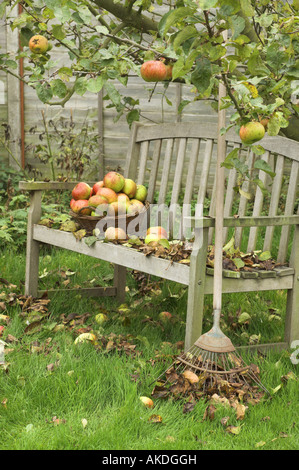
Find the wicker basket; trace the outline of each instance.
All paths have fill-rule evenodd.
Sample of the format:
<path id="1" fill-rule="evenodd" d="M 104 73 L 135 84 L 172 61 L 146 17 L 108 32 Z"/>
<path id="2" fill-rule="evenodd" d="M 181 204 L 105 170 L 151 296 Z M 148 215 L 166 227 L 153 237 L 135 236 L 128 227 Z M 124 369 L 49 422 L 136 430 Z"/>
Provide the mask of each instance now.
<path id="1" fill-rule="evenodd" d="M 101 228 L 104 231 L 111 226 L 127 228 L 130 222 L 139 216 L 143 218 L 148 211 L 150 204 L 147 200 L 144 205 L 144 209 L 139 213 L 131 215 L 126 214 L 115 216 L 117 217 L 104 215 L 98 216 L 84 215 L 70 211 L 70 214 L 72 217 L 79 225 L 83 229 L 85 229 L 88 235 L 92 234 L 97 225 L 100 220 L 105 219 L 105 222 Z M 87 209 L 85 207 L 80 210 Z"/>

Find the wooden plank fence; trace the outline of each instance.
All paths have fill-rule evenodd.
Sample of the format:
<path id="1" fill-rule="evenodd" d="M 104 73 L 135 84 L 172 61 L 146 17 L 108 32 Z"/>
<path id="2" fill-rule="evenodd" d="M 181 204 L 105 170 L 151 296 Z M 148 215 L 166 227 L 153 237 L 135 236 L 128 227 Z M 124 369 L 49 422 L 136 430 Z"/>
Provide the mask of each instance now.
<path id="1" fill-rule="evenodd" d="M 26 163 L 42 172 L 43 176 L 50 176 L 48 168 L 37 159 L 30 150 L 31 144 L 38 142 L 38 133 L 43 131 L 42 116 L 43 111 L 47 120 L 62 117 L 69 120 L 71 112 L 78 129 L 86 119 L 100 137 L 98 151 L 93 157 L 97 163 L 97 173 L 94 178 L 101 178 L 104 173 L 112 169 L 123 170 L 124 166 L 130 129 L 124 116 L 115 123 L 116 113 L 115 108 L 107 108 L 108 101 L 103 101 L 104 89 L 95 100 L 95 94 L 87 93 L 83 96 L 74 95 L 65 107 L 44 105 L 36 96 L 35 91 L 25 85 L 23 105 L 21 101 L 20 82 L 12 77 L 0 73 L 0 116 L 1 124 L 9 124 L 11 131 L 12 140 L 10 149 L 21 164 L 23 159 Z M 162 84 L 158 84 L 153 95 L 149 98 L 154 84 L 147 83 L 137 76 L 130 76 L 126 88 L 118 82 L 114 82 L 115 86 L 127 96 L 131 96 L 139 100 L 139 108 L 142 113 L 141 120 L 156 123 L 198 120 L 199 124 L 208 122 L 212 125 L 217 125 L 217 116 L 208 103 L 198 101 L 186 106 L 182 114 L 178 114 L 177 109 L 181 99 L 187 99 L 193 101 L 194 96 L 188 86 L 174 83 L 170 83 L 166 93 L 167 98 L 173 103 L 171 107 L 162 99 L 164 88 Z M 2 20 L 0 24 L 0 45 L 2 51 L 15 51 L 18 47 L 18 36 L 12 33 Z M 51 52 L 52 58 L 62 64 L 67 65 L 68 55 L 59 49 L 53 48 Z M 16 166 L 6 150 L 0 144 L 0 158 L 12 166 Z M 24 113 L 24 133 L 22 137 L 21 109 Z M 0 126 L 0 136 L 3 136 L 4 126 Z M 36 134 L 31 133 L 29 129 L 36 128 Z M 22 158 L 22 139 L 24 147 Z"/>

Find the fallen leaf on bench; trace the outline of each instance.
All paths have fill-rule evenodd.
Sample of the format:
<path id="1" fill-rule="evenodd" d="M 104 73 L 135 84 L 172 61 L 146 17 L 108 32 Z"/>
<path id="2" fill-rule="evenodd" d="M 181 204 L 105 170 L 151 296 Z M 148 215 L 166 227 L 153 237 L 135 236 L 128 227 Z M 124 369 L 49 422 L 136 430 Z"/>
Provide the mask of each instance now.
<path id="1" fill-rule="evenodd" d="M 75 232 L 72 232 L 76 239 L 79 241 L 86 236 L 86 232 L 87 233 L 85 229 L 82 229 Z"/>

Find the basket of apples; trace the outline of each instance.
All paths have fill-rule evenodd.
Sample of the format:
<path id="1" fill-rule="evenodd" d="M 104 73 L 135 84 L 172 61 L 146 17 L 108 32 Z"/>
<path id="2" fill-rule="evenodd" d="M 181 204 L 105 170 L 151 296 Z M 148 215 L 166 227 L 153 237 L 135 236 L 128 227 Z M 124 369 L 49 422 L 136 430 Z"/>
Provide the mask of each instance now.
<path id="1" fill-rule="evenodd" d="M 128 226 L 129 222 L 141 214 L 145 214 L 149 206 L 148 200 L 146 202 L 147 191 L 146 187 L 142 185 L 137 185 L 132 179 L 126 178 L 118 172 L 112 171 L 105 175 L 102 181 L 95 183 L 92 187 L 83 181 L 79 183 L 72 189 L 72 198 L 70 202 L 71 215 L 78 224 L 89 233 L 92 233 L 99 221 L 105 218 L 105 225 L 101 228 L 105 231 L 110 226 L 118 227 L 119 225 L 123 227 Z"/>

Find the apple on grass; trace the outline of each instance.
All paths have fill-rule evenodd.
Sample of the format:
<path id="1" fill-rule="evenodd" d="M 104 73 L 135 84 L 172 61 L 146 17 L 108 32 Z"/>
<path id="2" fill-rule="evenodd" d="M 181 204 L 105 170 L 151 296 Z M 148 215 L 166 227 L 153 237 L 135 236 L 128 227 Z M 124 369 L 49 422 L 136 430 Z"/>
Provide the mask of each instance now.
<path id="1" fill-rule="evenodd" d="M 162 311 L 159 315 L 159 319 L 163 322 L 167 322 L 168 321 L 172 318 L 172 314 L 171 313 L 166 311 Z"/>
<path id="2" fill-rule="evenodd" d="M 248 144 L 252 144 L 260 140 L 264 137 L 265 133 L 265 129 L 264 125 L 259 122 L 255 121 L 251 121 L 241 126 L 239 133 L 240 138 L 243 143 Z"/>
<path id="3" fill-rule="evenodd" d="M 105 175 L 103 180 L 104 184 L 105 187 L 108 188 L 112 189 L 116 192 L 120 192 L 123 188 L 125 183 L 125 179 L 120 173 L 113 171 L 111 171 Z"/>
<path id="4" fill-rule="evenodd" d="M 153 400 L 148 397 L 144 396 L 142 396 L 141 395 L 140 400 L 144 406 L 148 408 L 152 408 L 154 407 L 154 403 Z"/>
<path id="5" fill-rule="evenodd" d="M 72 193 L 72 198 L 76 200 L 89 199 L 89 198 L 91 195 L 92 189 L 88 184 L 84 182 L 80 182 L 73 188 Z"/>
<path id="6" fill-rule="evenodd" d="M 95 318 L 96 322 L 100 325 L 104 324 L 108 320 L 108 316 L 106 314 L 100 313 L 95 316 Z"/>

